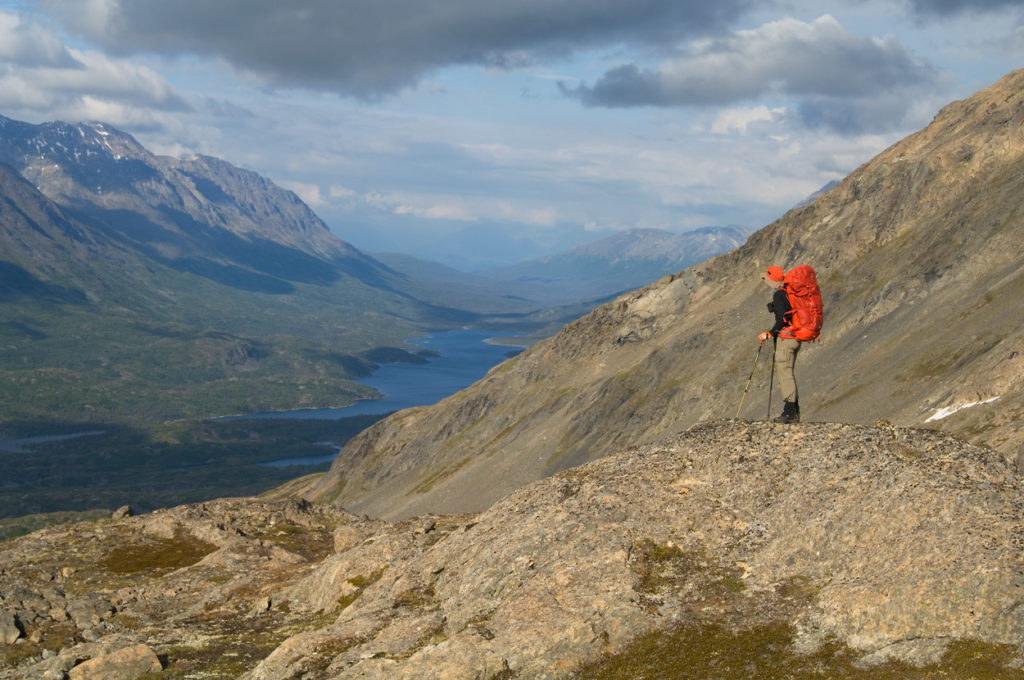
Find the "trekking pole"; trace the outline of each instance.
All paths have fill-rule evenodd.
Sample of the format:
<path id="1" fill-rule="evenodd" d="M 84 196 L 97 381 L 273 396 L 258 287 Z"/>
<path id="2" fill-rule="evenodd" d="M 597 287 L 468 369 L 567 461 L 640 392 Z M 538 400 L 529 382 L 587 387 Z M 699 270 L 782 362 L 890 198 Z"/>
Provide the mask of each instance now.
<path id="1" fill-rule="evenodd" d="M 771 412 L 772 390 L 774 377 L 775 359 L 775 346 L 777 343 L 777 338 L 773 337 L 773 344 L 772 361 L 770 375 L 769 385 L 768 414 L 767 419 L 771 421 Z"/>
<path id="2" fill-rule="evenodd" d="M 738 418 L 752 379 L 763 345 L 763 341 L 761 341 L 758 347 L 757 353 L 756 353 L 753 365 L 740 401 L 736 414 L 736 418 Z"/>

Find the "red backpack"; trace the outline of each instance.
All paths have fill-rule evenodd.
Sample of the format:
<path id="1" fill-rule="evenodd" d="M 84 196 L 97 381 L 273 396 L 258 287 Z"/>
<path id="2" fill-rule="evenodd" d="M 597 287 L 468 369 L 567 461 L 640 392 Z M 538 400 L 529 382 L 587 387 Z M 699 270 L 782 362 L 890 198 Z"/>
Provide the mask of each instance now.
<path id="1" fill-rule="evenodd" d="M 809 265 L 799 265 L 783 275 L 784 288 L 792 309 L 788 315 L 787 324 L 779 333 L 779 338 L 794 338 L 801 341 L 814 341 L 818 339 L 823 322 L 823 301 L 813 268 Z"/>

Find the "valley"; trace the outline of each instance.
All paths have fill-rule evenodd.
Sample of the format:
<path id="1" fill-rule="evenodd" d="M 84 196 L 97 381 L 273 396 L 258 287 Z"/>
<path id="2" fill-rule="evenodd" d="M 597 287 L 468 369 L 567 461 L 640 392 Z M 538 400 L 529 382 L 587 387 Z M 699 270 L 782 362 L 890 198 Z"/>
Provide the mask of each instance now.
<path id="1" fill-rule="evenodd" d="M 655 232 L 624 234 L 612 246 L 595 246 L 605 265 L 567 253 L 557 266 L 560 282 L 519 281 L 488 274 L 468 274 L 406 256 L 373 257 L 334 236 L 320 218 L 296 196 L 255 173 L 210 157 L 171 158 L 153 154 L 129 135 L 104 124 L 28 123 L 0 118 L 0 438 L 44 438 L 0 455 L 6 473 L 0 487 L 0 518 L 6 518 L 8 535 L 73 513 L 131 505 L 138 512 L 220 497 L 255 495 L 329 466 L 265 467 L 266 461 L 324 457 L 326 441 L 337 447 L 391 410 L 432 403 L 470 385 L 512 349 L 492 345 L 485 361 L 446 346 L 435 364 L 451 366 L 420 394 L 399 378 L 381 384 L 379 378 L 428 361 L 408 340 L 439 332 L 472 333 L 508 344 L 530 345 L 602 303 L 629 283 L 666 272 L 687 259 L 735 245 L 738 231 L 722 242 L 717 231 L 660 248 L 656 259 L 639 250 L 632 279 L 592 280 L 633 240 L 670 238 Z M 231 424 L 213 419 L 236 415 L 299 412 L 295 419 Z M 310 412 L 336 412 L 359 402 L 367 409 L 319 423 L 304 419 Z M 15 517 L 32 516 L 19 526 Z"/>
<path id="2" fill-rule="evenodd" d="M 61 522 L 64 513 L 130 506 L 137 512 L 149 512 L 159 508 L 226 497 L 257 495 L 301 476 L 326 471 L 338 451 L 356 434 L 395 410 L 437 402 L 482 377 L 494 365 L 521 349 L 484 342 L 487 332 L 462 330 L 416 339 L 413 352 L 398 348 L 378 348 L 366 356 L 385 363 L 359 383 L 384 398 L 366 400 L 342 409 L 304 409 L 204 420 L 188 419 L 150 426 L 103 425 L 54 421 L 9 423 L 8 428 L 21 431 L 24 437 L 0 440 L 0 464 L 7 473 L 0 485 L 0 536 L 15 535 L 46 523 L 45 514 Z"/>

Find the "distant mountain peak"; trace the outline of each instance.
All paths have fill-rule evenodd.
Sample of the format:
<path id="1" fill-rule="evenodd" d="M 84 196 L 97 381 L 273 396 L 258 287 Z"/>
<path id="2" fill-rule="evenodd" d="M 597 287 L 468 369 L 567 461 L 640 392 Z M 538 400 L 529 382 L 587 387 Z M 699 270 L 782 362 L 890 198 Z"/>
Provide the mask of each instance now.
<path id="1" fill-rule="evenodd" d="M 28 124 L 5 118 L 0 139 L 0 160 L 12 166 L 55 202 L 96 215 L 128 211 L 142 215 L 160 229 L 188 242 L 195 225 L 203 224 L 250 239 L 264 239 L 323 258 L 366 258 L 331 233 L 319 217 L 293 193 L 259 175 L 210 156 L 193 155 L 181 160 L 154 155 L 127 133 L 101 122 Z M 140 237 L 138 230 L 132 230 L 131 239 Z"/>
<path id="2" fill-rule="evenodd" d="M 628 229 L 566 251 L 509 266 L 486 270 L 483 274 L 500 280 L 543 283 L 563 291 L 575 291 L 579 298 L 591 297 L 633 289 L 740 246 L 751 231 L 741 227 L 708 227 L 681 233 L 646 228 Z"/>
<path id="3" fill-rule="evenodd" d="M 739 246 L 752 231 L 741 227 L 722 227 L 710 226 L 683 232 L 671 232 L 666 230 L 647 228 L 635 228 L 622 231 L 600 240 L 578 246 L 563 253 L 547 256 L 541 261 L 549 261 L 576 256 L 598 257 L 613 260 L 628 258 L 648 260 L 673 261 L 692 264 Z"/>

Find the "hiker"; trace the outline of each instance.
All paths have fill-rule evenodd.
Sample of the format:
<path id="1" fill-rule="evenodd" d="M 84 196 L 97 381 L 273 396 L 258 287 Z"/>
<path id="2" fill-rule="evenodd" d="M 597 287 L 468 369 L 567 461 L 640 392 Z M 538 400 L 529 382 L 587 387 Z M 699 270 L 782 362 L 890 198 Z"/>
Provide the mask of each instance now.
<path id="1" fill-rule="evenodd" d="M 774 289 L 772 300 L 768 305 L 768 309 L 775 314 L 775 324 L 770 330 L 760 333 L 758 337 L 762 343 L 772 336 L 775 343 L 775 353 L 774 360 L 779 373 L 779 381 L 783 399 L 783 412 L 773 421 L 777 423 L 798 423 L 800 419 L 798 392 L 794 371 L 795 363 L 802 342 L 786 332 L 792 312 L 792 306 L 785 289 L 785 274 L 780 266 L 770 266 L 761 276 L 762 281 Z"/>

